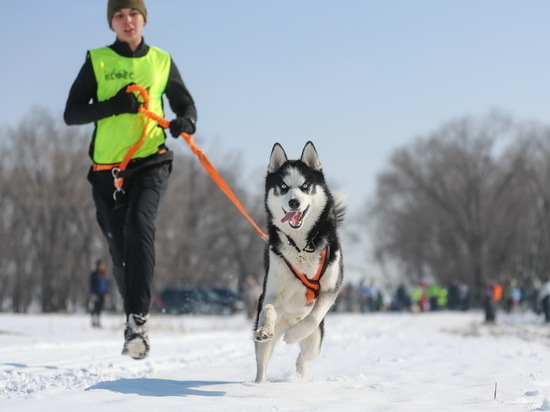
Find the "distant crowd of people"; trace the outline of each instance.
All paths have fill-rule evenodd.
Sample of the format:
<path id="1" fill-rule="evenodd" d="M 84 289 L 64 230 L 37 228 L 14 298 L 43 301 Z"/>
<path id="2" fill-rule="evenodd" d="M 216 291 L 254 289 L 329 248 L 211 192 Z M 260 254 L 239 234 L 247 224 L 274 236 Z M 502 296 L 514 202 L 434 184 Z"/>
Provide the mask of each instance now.
<path id="1" fill-rule="evenodd" d="M 543 284 L 539 284 L 536 282 L 530 287 L 522 286 L 516 279 L 512 279 L 502 284 L 495 282 L 490 282 L 486 285 L 484 298 L 485 322 L 495 322 L 497 309 L 501 309 L 509 313 L 517 312 L 524 309 L 528 309 L 543 315 L 546 323 L 550 323 L 550 280 L 546 280 Z"/>
<path id="2" fill-rule="evenodd" d="M 401 311 L 409 311 L 417 313 L 441 310 L 453 310 L 466 311 L 472 306 L 471 288 L 464 282 L 456 281 L 443 286 L 436 283 L 420 282 L 408 287 L 404 284 L 399 285 L 393 293 L 388 295 L 380 288 L 374 280 L 364 280 L 357 285 L 347 284 L 343 289 L 335 307 L 335 311 L 354 312 Z M 486 287 L 483 301 L 473 303 L 478 307 L 482 304 L 485 311 L 486 321 L 493 322 L 498 309 L 511 313 L 517 312 L 521 310 L 530 310 L 543 315 L 546 322 L 550 323 L 550 280 L 543 283 L 534 283 L 528 287 L 520 284 L 517 280 L 511 279 L 502 284 L 495 282 L 488 283 Z"/>
<path id="3" fill-rule="evenodd" d="M 434 283 L 420 282 L 409 288 L 402 283 L 391 296 L 387 296 L 374 280 L 364 280 L 357 286 L 348 283 L 343 289 L 336 306 L 337 311 L 359 312 L 396 311 L 406 311 L 421 312 L 445 309 L 456 310 L 465 310 L 469 309 L 470 289 L 466 284 L 457 282 L 444 286 Z"/>

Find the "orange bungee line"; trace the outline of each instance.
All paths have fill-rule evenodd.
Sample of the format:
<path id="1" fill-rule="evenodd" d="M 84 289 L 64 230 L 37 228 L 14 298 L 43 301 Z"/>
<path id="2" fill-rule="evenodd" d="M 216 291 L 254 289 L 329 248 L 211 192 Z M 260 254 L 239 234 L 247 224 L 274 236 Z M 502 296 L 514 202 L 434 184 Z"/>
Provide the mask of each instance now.
<path id="1" fill-rule="evenodd" d="M 209 175 L 218 186 L 250 223 L 261 237 L 268 243 L 269 237 L 261 230 L 248 213 L 220 174 L 214 167 L 204 153 L 195 143 L 192 136 L 183 132 L 181 135 L 190 148 L 193 154 L 197 156 L 200 162 Z M 135 91 L 139 92 L 144 102 L 143 106 L 139 107 L 139 111 L 147 117 L 147 122 L 151 119 L 158 123 L 162 128 L 169 128 L 170 122 L 154 113 L 149 110 L 149 96 L 146 89 L 136 84 L 132 84 L 126 88 L 126 92 L 130 93 Z M 134 154 L 145 140 L 147 123 L 146 123 L 140 140 L 130 149 L 120 166 L 120 170 L 124 170 Z M 120 182 L 119 188 L 123 184 Z"/>

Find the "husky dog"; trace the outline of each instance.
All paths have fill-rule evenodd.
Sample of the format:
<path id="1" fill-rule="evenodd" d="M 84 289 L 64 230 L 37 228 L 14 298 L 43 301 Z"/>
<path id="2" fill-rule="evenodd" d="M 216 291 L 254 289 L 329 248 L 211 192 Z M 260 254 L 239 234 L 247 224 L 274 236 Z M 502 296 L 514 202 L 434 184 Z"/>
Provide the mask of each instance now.
<path id="1" fill-rule="evenodd" d="M 283 339 L 287 344 L 300 343 L 300 352 L 296 364 L 298 376 L 306 376 L 308 362 L 319 356 L 323 333 L 323 322 L 325 316 L 335 301 L 343 282 L 343 260 L 336 229 L 343 219 L 345 207 L 342 200 L 335 201 L 326 184 L 318 154 L 312 142 L 306 142 L 300 160 L 288 160 L 285 151 L 278 142 L 273 147 L 267 172 L 265 202 L 269 240 L 265 253 L 265 274 L 263 292 L 259 300 L 254 337 L 257 366 L 256 382 L 265 382 L 267 365 L 277 340 L 284 335 Z"/>

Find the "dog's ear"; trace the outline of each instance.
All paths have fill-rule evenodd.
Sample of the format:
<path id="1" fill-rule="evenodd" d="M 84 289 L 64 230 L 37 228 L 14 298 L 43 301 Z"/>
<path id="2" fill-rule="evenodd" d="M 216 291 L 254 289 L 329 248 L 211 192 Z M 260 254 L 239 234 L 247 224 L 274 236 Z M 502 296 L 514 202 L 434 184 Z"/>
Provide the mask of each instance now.
<path id="1" fill-rule="evenodd" d="M 301 161 L 311 168 L 316 171 L 322 171 L 322 165 L 315 147 L 311 141 L 308 141 L 303 149 L 301 157 Z"/>
<path id="2" fill-rule="evenodd" d="M 268 167 L 268 172 L 273 173 L 276 171 L 288 160 L 285 151 L 279 143 L 275 143 L 272 150 Z"/>

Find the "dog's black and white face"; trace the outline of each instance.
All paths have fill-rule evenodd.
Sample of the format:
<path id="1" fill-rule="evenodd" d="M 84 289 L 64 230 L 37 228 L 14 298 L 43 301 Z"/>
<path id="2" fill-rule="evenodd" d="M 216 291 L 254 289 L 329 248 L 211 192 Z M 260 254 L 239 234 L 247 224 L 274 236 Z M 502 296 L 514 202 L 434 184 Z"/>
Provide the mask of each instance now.
<path id="1" fill-rule="evenodd" d="M 308 142 L 303 149 L 300 160 L 288 160 L 285 151 L 279 143 L 275 144 L 272 150 L 266 180 L 266 208 L 273 224 L 285 232 L 292 230 L 308 229 L 312 227 L 326 206 L 327 200 L 327 191 L 320 161 L 313 143 Z"/>

